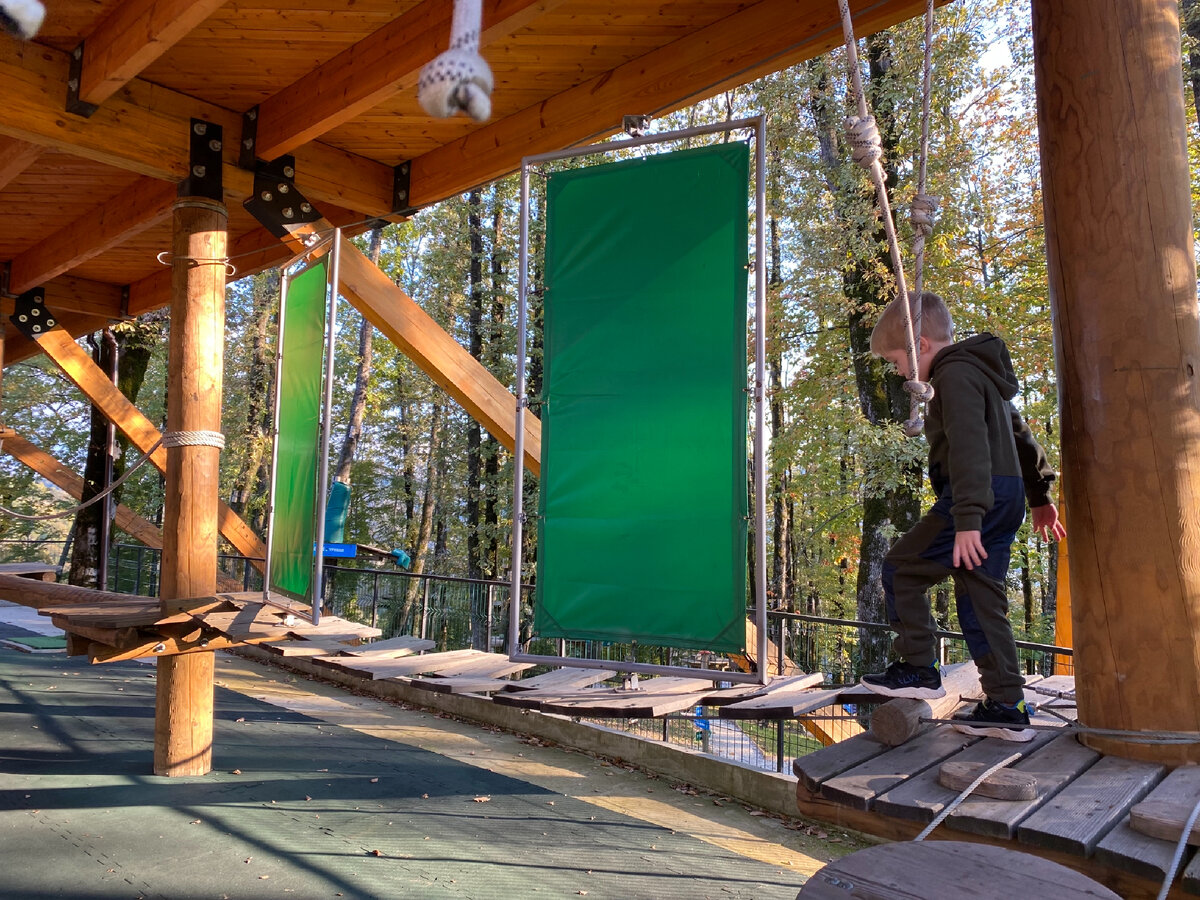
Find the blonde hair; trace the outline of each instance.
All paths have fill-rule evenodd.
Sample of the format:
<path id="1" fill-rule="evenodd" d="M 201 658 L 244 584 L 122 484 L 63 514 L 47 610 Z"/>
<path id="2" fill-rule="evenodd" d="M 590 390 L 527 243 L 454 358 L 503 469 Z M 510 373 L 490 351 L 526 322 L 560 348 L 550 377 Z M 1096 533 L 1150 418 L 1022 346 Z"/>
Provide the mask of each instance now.
<path id="1" fill-rule="evenodd" d="M 906 348 L 905 321 L 902 300 L 898 299 L 888 303 L 872 331 L 869 344 L 871 352 L 877 356 L 894 350 Z M 954 331 L 953 320 L 945 303 L 939 295 L 924 291 L 920 296 L 921 310 L 921 335 L 935 341 L 952 341 Z M 909 304 L 915 318 L 916 305 L 915 301 Z"/>

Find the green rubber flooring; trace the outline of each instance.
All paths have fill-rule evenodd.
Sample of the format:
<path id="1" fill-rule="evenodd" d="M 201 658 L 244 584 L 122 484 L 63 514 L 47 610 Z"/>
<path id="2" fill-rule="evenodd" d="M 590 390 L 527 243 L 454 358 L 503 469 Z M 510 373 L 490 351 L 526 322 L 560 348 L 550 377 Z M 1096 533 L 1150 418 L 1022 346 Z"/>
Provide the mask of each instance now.
<path id="1" fill-rule="evenodd" d="M 505 898 L 550 897 L 631 898 L 794 898 L 806 876 L 696 838 L 694 829 L 679 831 L 397 740 L 385 739 L 287 710 L 226 688 L 216 688 L 214 771 L 205 777 L 169 779 L 152 775 L 155 666 L 137 663 L 92 666 L 75 658 L 36 656 L 0 648 L 0 899 L 111 898 Z M 598 762 L 580 754 L 580 778 L 594 778 Z"/>

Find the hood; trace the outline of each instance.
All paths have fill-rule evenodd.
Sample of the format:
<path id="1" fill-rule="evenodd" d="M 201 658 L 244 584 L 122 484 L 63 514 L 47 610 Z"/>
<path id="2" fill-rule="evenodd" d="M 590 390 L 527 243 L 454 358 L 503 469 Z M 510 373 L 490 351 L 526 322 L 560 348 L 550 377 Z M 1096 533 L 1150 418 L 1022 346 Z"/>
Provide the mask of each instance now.
<path id="1" fill-rule="evenodd" d="M 1007 348 L 1003 340 L 989 333 L 983 333 L 952 344 L 944 348 L 935 356 L 930 369 L 930 381 L 936 385 L 939 370 L 950 364 L 964 363 L 971 365 L 993 381 L 1004 399 L 1011 400 L 1016 394 L 1019 387 Z"/>

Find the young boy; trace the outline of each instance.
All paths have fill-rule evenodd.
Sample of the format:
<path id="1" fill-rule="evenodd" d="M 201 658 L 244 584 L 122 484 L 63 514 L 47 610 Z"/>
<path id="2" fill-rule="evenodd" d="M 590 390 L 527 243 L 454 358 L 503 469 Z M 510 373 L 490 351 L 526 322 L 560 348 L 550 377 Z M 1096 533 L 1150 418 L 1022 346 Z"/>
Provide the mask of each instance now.
<path id="1" fill-rule="evenodd" d="M 1066 533 L 1048 493 L 1054 474 L 1041 447 L 1010 402 L 1019 387 L 1003 340 L 986 333 L 954 343 L 952 318 L 939 296 L 925 292 L 921 297 L 918 380 L 932 383 L 935 393 L 926 410 L 925 431 L 929 445 L 929 478 L 938 499 L 928 513 L 890 549 L 882 571 L 888 617 L 897 635 L 893 647 L 899 658 L 882 673 L 863 676 L 862 684 L 877 693 L 898 697 L 933 698 L 945 696 L 935 658 L 935 624 L 925 591 L 949 575 L 953 577 L 958 615 L 986 697 L 971 712 L 955 716 L 958 731 L 1024 742 L 1034 737 L 1023 698 L 1023 680 L 1010 623 L 1005 582 L 1013 539 L 1024 518 L 1026 498 L 1031 506 L 1033 527 L 1047 539 L 1061 540 Z M 888 305 L 871 334 L 870 350 L 908 374 L 903 308 L 898 300 Z"/>

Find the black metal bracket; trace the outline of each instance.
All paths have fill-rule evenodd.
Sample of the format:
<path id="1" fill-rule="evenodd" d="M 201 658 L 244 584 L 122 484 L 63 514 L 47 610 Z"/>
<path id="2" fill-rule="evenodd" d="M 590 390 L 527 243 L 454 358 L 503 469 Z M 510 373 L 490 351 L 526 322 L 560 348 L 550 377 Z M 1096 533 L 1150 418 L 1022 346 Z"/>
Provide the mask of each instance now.
<path id="1" fill-rule="evenodd" d="M 25 337 L 34 340 L 57 325 L 57 320 L 44 304 L 44 288 L 36 287 L 18 296 L 15 301 L 15 310 L 10 320 Z"/>
<path id="2" fill-rule="evenodd" d="M 289 226 L 307 223 L 319 220 L 322 214 L 294 187 L 295 165 L 293 156 L 283 156 L 270 162 L 258 161 L 255 166 L 254 192 L 243 204 L 246 210 L 275 236 L 282 239 L 290 234 Z"/>
<path id="3" fill-rule="evenodd" d="M 243 114 L 242 127 L 242 138 L 239 147 L 239 155 L 238 166 L 245 170 L 254 171 L 257 159 L 256 149 L 257 131 L 257 121 L 260 108 L 256 105 Z"/>
<path id="4" fill-rule="evenodd" d="M 192 118 L 190 123 L 189 174 L 179 185 L 178 192 L 179 197 L 202 197 L 220 202 L 224 200 L 222 171 L 223 127 L 204 120 Z"/>
<path id="5" fill-rule="evenodd" d="M 406 161 L 395 166 L 394 171 L 392 210 L 394 215 L 410 215 L 418 210 L 410 204 L 411 161 Z"/>
<path id="6" fill-rule="evenodd" d="M 80 42 L 70 54 L 69 70 L 67 84 L 68 90 L 65 108 L 67 112 L 87 118 L 93 115 L 99 107 L 95 104 L 81 101 L 79 97 L 84 51 L 84 43 Z"/>

